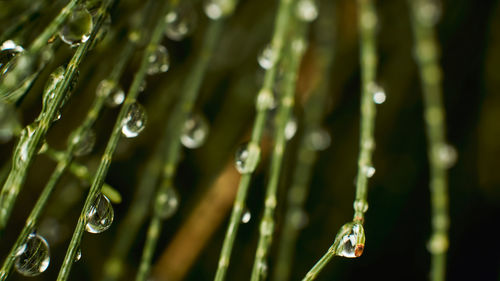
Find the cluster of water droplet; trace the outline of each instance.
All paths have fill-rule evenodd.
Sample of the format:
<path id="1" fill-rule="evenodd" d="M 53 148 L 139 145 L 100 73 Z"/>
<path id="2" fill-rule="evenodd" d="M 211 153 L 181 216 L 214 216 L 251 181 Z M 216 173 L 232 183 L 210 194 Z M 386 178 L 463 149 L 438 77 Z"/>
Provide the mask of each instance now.
<path id="1" fill-rule="evenodd" d="M 145 109 L 139 103 L 135 102 L 136 103 L 131 104 L 127 113 L 122 123 L 122 133 L 125 137 L 129 138 L 133 138 L 139 135 L 144 129 L 147 121 L 147 117 Z"/>
<path id="2" fill-rule="evenodd" d="M 114 217 L 114 211 L 112 206 L 108 198 L 104 194 L 99 194 L 95 199 L 87 211 L 86 216 L 86 221 L 85 228 L 87 232 L 92 233 L 100 233 L 108 229 L 111 225 L 113 221 Z"/>
<path id="3" fill-rule="evenodd" d="M 165 34 L 169 39 L 176 41 L 180 41 L 190 35 L 194 29 L 197 21 L 197 16 L 194 9 L 187 6 L 179 8 L 168 13 L 165 18 L 166 23 Z"/>
<path id="4" fill-rule="evenodd" d="M 19 247 L 16 251 L 15 256 L 15 269 L 21 274 L 25 276 L 31 277 L 36 276 L 44 272 L 48 268 L 50 261 L 49 245 L 43 237 L 35 233 L 31 233 L 27 238 L 24 244 Z"/>
<path id="5" fill-rule="evenodd" d="M 209 126 L 207 121 L 202 115 L 198 114 L 192 114 L 185 122 L 181 133 L 180 140 L 183 145 L 187 148 L 194 149 L 199 147 L 203 145 L 208 135 L 209 131 Z"/>

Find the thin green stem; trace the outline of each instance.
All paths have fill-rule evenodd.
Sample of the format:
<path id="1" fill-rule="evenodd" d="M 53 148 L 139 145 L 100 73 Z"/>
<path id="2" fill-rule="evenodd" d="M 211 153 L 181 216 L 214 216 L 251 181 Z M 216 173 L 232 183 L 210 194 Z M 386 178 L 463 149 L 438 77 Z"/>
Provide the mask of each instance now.
<path id="1" fill-rule="evenodd" d="M 301 59 L 306 47 L 305 36 L 305 24 L 290 24 L 291 38 L 291 44 L 287 49 L 287 54 L 284 58 L 282 63 L 287 71 L 284 78 L 284 92 L 282 95 L 275 122 L 275 142 L 271 157 L 270 176 L 266 190 L 264 216 L 261 220 L 260 225 L 259 239 L 252 271 L 251 280 L 256 281 L 262 280 L 266 278 L 267 268 L 267 257 L 272 241 L 272 237 L 274 232 L 275 222 L 274 215 L 277 203 L 277 189 L 286 145 L 285 128 L 287 123 L 290 119 L 294 103 L 295 89 L 299 66 Z"/>
<path id="2" fill-rule="evenodd" d="M 317 151 L 310 146 L 310 135 L 316 131 L 320 126 L 321 120 L 324 114 L 326 101 L 329 92 L 328 88 L 332 62 L 333 61 L 334 35 L 331 30 L 333 22 L 334 6 L 332 2 L 328 1 L 322 3 L 322 11 L 315 26 L 316 31 L 322 39 L 316 47 L 319 65 L 319 73 L 324 73 L 324 79 L 320 84 L 318 89 L 314 91 L 309 100 L 304 107 L 303 130 L 300 141 L 300 145 L 297 154 L 297 162 L 293 170 L 294 172 L 293 180 L 287 195 L 287 201 L 286 212 L 279 242 L 278 253 L 273 278 L 274 281 L 282 281 L 289 280 L 291 271 L 295 245 L 302 225 L 301 219 L 304 215 L 304 205 L 306 201 L 308 193 L 308 185 L 311 177 L 313 166 L 318 155 Z"/>
<path id="3" fill-rule="evenodd" d="M 42 111 L 35 122 L 27 126 L 24 130 L 15 148 L 12 163 L 12 168 L 0 194 L 0 230 L 5 227 L 12 211 L 15 202 L 27 175 L 27 172 L 37 153 L 42 141 L 61 107 L 63 101 L 69 93 L 70 88 L 75 78 L 80 64 L 87 53 L 90 46 L 88 42 L 92 43 L 106 16 L 105 11 L 100 15 L 92 31 L 90 39 L 78 48 L 68 65 L 64 73 L 64 78 L 54 91 L 54 96 L 50 101 L 46 110 Z M 105 7 L 107 10 L 110 0 L 107 0 Z M 68 5 L 61 13 L 66 9 L 69 9 Z"/>
<path id="4" fill-rule="evenodd" d="M 56 168 L 52 174 L 37 201 L 26 221 L 25 225 L 22 230 L 16 241 L 12 247 L 0 271 L 0 281 L 5 280 L 11 272 L 14 261 L 16 257 L 16 251 L 26 240 L 29 234 L 33 232 L 36 228 L 40 217 L 56 185 L 61 177 L 71 164 L 74 156 L 73 153 L 79 144 L 79 140 L 83 139 L 91 129 L 97 119 L 106 99 L 106 96 L 96 94 L 96 98 L 82 124 L 70 134 L 67 151 L 63 152 L 59 152 L 49 148 L 46 149 L 46 153 L 53 156 L 58 162 Z M 118 80 L 125 67 L 125 63 L 132 54 L 134 47 L 134 43 L 129 43 L 123 50 L 120 58 L 121 62 L 116 65 L 110 77 L 114 81 Z M 85 166 L 77 167 L 77 174 L 89 179 L 90 176 Z M 115 191 L 111 197 L 117 198 Z"/>
<path id="5" fill-rule="evenodd" d="M 260 151 L 260 144 L 268 111 L 274 102 L 273 97 L 272 88 L 276 77 L 277 63 L 281 60 L 286 32 L 291 16 L 292 1 L 288 0 L 280 0 L 280 2 L 275 23 L 274 31 L 271 43 L 271 51 L 274 56 L 274 62 L 270 68 L 266 70 L 263 85 L 257 96 L 256 107 L 257 113 L 252 130 L 251 139 L 249 143 L 249 149 Z M 216 274 L 214 280 L 219 281 L 225 280 L 226 273 L 228 268 L 233 246 L 241 219 L 247 195 L 248 189 L 253 173 L 243 173 L 238 186 L 238 189 L 231 214 L 229 224 L 227 228 L 219 260 Z"/>
<path id="6" fill-rule="evenodd" d="M 432 220 L 432 233 L 428 248 L 431 254 L 431 281 L 444 281 L 446 274 L 446 255 L 449 242 L 448 238 L 449 222 L 448 189 L 447 170 L 453 163 L 450 154 L 452 149 L 446 143 L 445 112 L 442 99 L 441 70 L 438 61 L 438 44 L 435 38 L 434 26 L 437 19 L 435 16 L 438 12 L 437 1 L 429 0 L 410 1 L 412 26 L 414 35 L 416 59 L 419 67 L 424 103 L 424 114 L 427 132 L 428 152 L 430 171 L 431 208 Z"/>
<path id="7" fill-rule="evenodd" d="M 193 68 L 186 78 L 178 104 L 174 109 L 166 127 L 167 134 L 165 156 L 165 160 L 162 173 L 162 180 L 156 194 L 155 198 L 155 210 L 149 226 L 148 231 L 139 269 L 135 280 L 140 281 L 146 280 L 149 274 L 153 255 L 161 229 L 161 222 L 165 219 L 156 209 L 157 208 L 162 209 L 164 204 L 168 204 L 168 198 L 165 202 L 162 195 L 167 193 L 172 186 L 181 149 L 180 137 L 182 133 L 182 129 L 184 124 L 192 110 L 214 51 L 222 30 L 223 21 L 219 20 L 215 21 L 211 21 L 205 33 L 204 40 L 202 44 L 202 48 Z"/>
<path id="8" fill-rule="evenodd" d="M 357 244 L 353 245 L 355 251 L 351 257 L 360 257 L 364 248 L 364 230 L 361 228 L 364 221 L 364 215 L 368 208 L 367 197 L 367 193 L 368 179 L 374 174 L 374 169 L 372 166 L 372 156 L 375 145 L 374 134 L 374 130 L 376 109 L 373 99 L 374 92 L 379 91 L 378 87 L 375 83 L 377 62 L 375 29 L 377 22 L 377 16 L 373 0 L 358 0 L 358 25 L 360 37 L 361 90 L 361 113 L 360 136 L 357 178 L 356 183 L 356 197 L 353 205 L 354 209 L 354 214 L 353 221 L 342 226 L 337 235 L 335 241 L 328 251 L 313 267 L 306 275 L 302 281 L 314 280 L 322 269 L 324 268 L 335 255 L 341 255 L 339 251 L 340 243 L 342 239 L 350 230 L 354 224 L 359 224 L 361 231 L 357 238 Z"/>

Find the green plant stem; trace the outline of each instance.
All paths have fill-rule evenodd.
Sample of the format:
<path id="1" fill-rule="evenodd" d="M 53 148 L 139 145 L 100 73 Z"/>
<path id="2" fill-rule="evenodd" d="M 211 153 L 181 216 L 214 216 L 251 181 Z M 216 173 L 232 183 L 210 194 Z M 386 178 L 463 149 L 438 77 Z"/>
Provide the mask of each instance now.
<path id="1" fill-rule="evenodd" d="M 356 185 L 356 195 L 354 203 L 354 213 L 353 222 L 358 222 L 362 224 L 364 221 L 364 215 L 368 208 L 367 197 L 367 190 L 369 174 L 368 169 L 372 168 L 372 156 L 375 144 L 374 135 L 374 131 L 376 108 L 373 100 L 373 96 L 375 84 L 377 61 L 375 30 L 377 22 L 377 16 L 373 0 L 358 0 L 358 25 L 360 37 L 360 53 L 361 75 L 361 102 L 360 149 Z M 314 280 L 322 269 L 324 268 L 335 255 L 339 240 L 336 240 L 325 255 L 320 259 L 306 275 L 302 281 Z M 339 233 L 343 231 L 344 227 L 342 227 Z"/>
<path id="2" fill-rule="evenodd" d="M 436 19 L 426 13 L 429 7 L 437 9 L 435 1 L 424 0 L 410 1 L 411 13 L 411 21 L 414 35 L 416 59 L 419 67 L 424 103 L 424 113 L 427 133 L 428 153 L 430 168 L 430 180 L 432 227 L 432 233 L 428 248 L 431 253 L 431 268 L 430 281 L 444 281 L 446 274 L 446 255 L 448 247 L 449 211 L 448 200 L 447 173 L 448 163 L 442 159 L 443 150 L 447 148 L 446 139 L 445 112 L 442 99 L 441 70 L 438 61 L 438 44 L 435 38 L 434 24 Z"/>
<path id="3" fill-rule="evenodd" d="M 285 128 L 287 123 L 290 119 L 294 103 L 295 89 L 300 63 L 306 45 L 305 40 L 305 24 L 290 24 L 291 36 L 291 45 L 287 49 L 288 51 L 282 63 L 287 70 L 284 79 L 284 92 L 282 95 L 275 122 L 275 142 L 271 157 L 270 176 L 266 190 L 264 216 L 261 220 L 260 225 L 259 239 L 252 271 L 251 280 L 254 281 L 265 280 L 267 269 L 267 257 L 272 241 L 272 236 L 274 232 L 275 222 L 274 215 L 277 203 L 277 189 L 286 145 Z"/>
<path id="4" fill-rule="evenodd" d="M 62 102 L 69 93 L 69 90 L 78 70 L 79 66 L 89 49 L 89 41 L 93 42 L 96 34 L 103 22 L 105 14 L 101 14 L 96 23 L 92 31 L 92 37 L 78 48 L 68 65 L 65 71 L 63 80 L 54 91 L 54 98 L 52 98 L 46 110 L 42 111 L 37 119 L 39 121 L 28 125 L 25 129 L 25 138 L 21 137 L 14 151 L 12 168 L 0 194 L 0 230 L 4 229 L 14 205 L 16 199 L 25 180 L 27 172 L 37 153 L 40 145 L 52 123 L 59 109 Z M 61 13 L 69 8 L 66 6 Z M 35 40 L 33 47 L 37 46 Z M 109 0 L 105 2 L 109 4 Z"/>
<path id="5" fill-rule="evenodd" d="M 197 97 L 209 64 L 222 30 L 223 21 L 218 20 L 216 21 L 211 21 L 206 31 L 199 57 L 196 61 L 194 66 L 186 78 L 178 104 L 175 108 L 167 124 L 166 130 L 168 133 L 166 141 L 167 145 L 165 152 L 165 161 L 163 167 L 162 180 L 156 194 L 156 200 L 169 189 L 172 188 L 173 179 L 175 175 L 177 164 L 181 149 L 180 138 L 184 124 L 192 110 Z M 145 244 L 136 280 L 141 281 L 146 280 L 149 274 L 153 255 L 161 229 L 161 223 L 163 220 L 160 215 L 155 211 L 149 225 Z M 155 202 L 155 205 L 169 204 L 165 202 Z"/>
<path id="6" fill-rule="evenodd" d="M 106 96 L 97 95 L 82 124 L 70 134 L 67 151 L 63 152 L 58 152 L 52 149 L 47 148 L 47 154 L 51 155 L 56 158 L 58 163 L 26 221 L 26 223 L 8 255 L 0 271 L 0 281 L 5 280 L 11 271 L 16 255 L 17 250 L 26 240 L 29 234 L 33 232 L 36 228 L 40 217 L 49 199 L 51 194 L 59 180 L 66 170 L 71 165 L 73 158 L 73 153 L 79 142 L 72 140 L 84 138 L 85 134 L 89 132 L 97 119 L 106 99 Z M 125 67 L 125 63 L 132 54 L 134 48 L 134 44 L 130 42 L 123 50 L 120 59 L 109 78 L 114 81 L 118 80 Z M 85 178 L 89 178 L 88 170 L 84 167 L 78 167 L 78 174 Z M 116 191 L 111 197 L 117 199 Z"/>
<path id="7" fill-rule="evenodd" d="M 266 70 L 263 85 L 257 96 L 256 108 L 257 114 L 253 125 L 251 139 L 249 143 L 249 147 L 255 147 L 259 148 L 268 112 L 273 103 L 273 86 L 276 75 L 277 65 L 281 59 L 287 27 L 290 21 L 291 13 L 292 1 L 286 0 L 280 0 L 277 16 L 275 20 L 275 26 L 271 44 L 272 51 L 275 56 L 275 62 L 270 68 Z M 226 233 L 218 263 L 217 271 L 214 280 L 219 281 L 225 280 L 226 273 L 228 268 L 232 250 L 245 204 L 249 185 L 252 177 L 252 173 L 244 173 L 241 177 Z"/>
<path id="8" fill-rule="evenodd" d="M 322 11 L 314 28 L 322 39 L 316 48 L 319 66 L 319 73 L 324 73 L 324 78 L 316 90 L 311 90 L 314 92 L 304 107 L 303 130 L 297 155 L 297 162 L 293 170 L 294 174 L 292 183 L 288 191 L 286 212 L 279 241 L 278 252 L 273 278 L 274 281 L 284 281 L 290 279 L 290 275 L 294 253 L 294 249 L 301 226 L 297 221 L 297 217 L 301 218 L 304 213 L 304 205 L 306 201 L 308 193 L 308 185 L 312 174 L 312 170 L 318 154 L 316 150 L 312 149 L 309 143 L 310 134 L 315 132 L 320 126 L 321 120 L 325 112 L 325 106 L 329 91 L 329 80 L 333 58 L 334 38 L 331 28 L 334 16 L 334 6 L 332 2 L 322 2 Z"/>

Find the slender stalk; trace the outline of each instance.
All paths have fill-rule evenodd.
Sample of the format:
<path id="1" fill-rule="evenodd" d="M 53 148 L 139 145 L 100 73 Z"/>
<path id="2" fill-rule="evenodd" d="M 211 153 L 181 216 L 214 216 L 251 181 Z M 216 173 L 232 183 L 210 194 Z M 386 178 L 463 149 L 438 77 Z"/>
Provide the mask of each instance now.
<path id="1" fill-rule="evenodd" d="M 276 75 L 277 63 L 281 60 L 285 37 L 286 30 L 290 20 L 291 14 L 292 1 L 288 0 L 280 0 L 280 2 L 275 23 L 274 31 L 271 43 L 271 51 L 274 55 L 274 64 L 266 71 L 263 85 L 257 96 L 256 107 L 257 112 L 252 131 L 251 139 L 249 143 L 249 149 L 256 149 L 260 152 L 260 144 L 269 108 L 273 105 L 273 86 Z M 216 274 L 214 280 L 219 281 L 225 280 L 226 273 L 228 268 L 232 250 L 238 229 L 245 204 L 249 185 L 252 177 L 252 173 L 244 173 L 240 180 L 237 193 L 226 232 L 219 260 Z"/>
<path id="2" fill-rule="evenodd" d="M 272 241 L 272 236 L 274 232 L 275 222 L 274 215 L 277 203 L 277 189 L 283 160 L 283 156 L 286 146 L 285 128 L 287 123 L 290 119 L 294 103 L 295 89 L 300 62 L 306 46 L 305 38 L 305 24 L 290 24 L 291 36 L 291 45 L 287 49 L 287 54 L 282 62 L 287 71 L 284 78 L 284 90 L 275 120 L 275 142 L 271 158 L 270 175 L 266 190 L 264 215 L 260 223 L 259 239 L 252 271 L 251 280 L 256 281 L 262 280 L 266 278 L 267 270 L 267 257 Z"/>
<path id="3" fill-rule="evenodd" d="M 341 238 L 352 223 L 359 223 L 362 225 L 364 221 L 364 215 L 368 208 L 367 197 L 367 193 L 368 179 L 374 174 L 374 169 L 372 166 L 372 156 L 375 145 L 374 134 L 374 130 L 376 109 L 373 97 L 374 92 L 378 90 L 375 82 L 377 61 L 376 46 L 375 29 L 377 22 L 377 16 L 373 0 L 358 0 L 358 25 L 360 37 L 361 90 L 361 113 L 360 136 L 358 166 L 356 185 L 356 197 L 353 205 L 354 211 L 353 222 L 343 226 L 338 233 L 335 241 L 328 251 L 313 267 L 302 280 L 304 281 L 314 280 L 320 272 L 328 263 L 337 253 Z M 356 248 L 355 257 L 361 256 L 364 245 L 364 230 L 362 230 L 363 239 L 359 238 L 362 243 L 354 245 Z"/>
<path id="4" fill-rule="evenodd" d="M 33 232 L 36 228 L 40 217 L 49 199 L 51 194 L 60 178 L 72 162 L 74 156 L 73 153 L 79 144 L 78 140 L 84 138 L 91 128 L 97 119 L 107 97 L 102 95 L 97 95 L 82 124 L 70 134 L 68 149 L 64 152 L 58 152 L 47 148 L 47 153 L 58 159 L 58 163 L 48 182 L 44 188 L 35 205 L 27 219 L 25 224 L 18 238 L 12 247 L 0 271 L 0 281 L 5 280 L 11 272 L 14 261 L 16 257 L 16 251 L 26 240 L 29 234 Z M 132 54 L 135 45 L 131 43 L 124 48 L 120 57 L 120 61 L 114 69 L 110 77 L 113 81 L 118 80 L 125 67 L 125 63 Z M 79 173 L 84 177 L 88 177 L 88 170 L 78 167 Z M 116 195 L 113 196 L 116 200 Z"/>
<path id="5" fill-rule="evenodd" d="M 431 254 L 431 272 L 430 276 L 432 281 L 444 281 L 446 274 L 446 256 L 448 245 L 449 215 L 447 177 L 447 169 L 454 163 L 449 154 L 450 147 L 446 143 L 445 112 L 442 99 L 441 70 L 438 61 L 438 44 L 435 38 L 434 26 L 437 20 L 438 9 L 436 1 L 431 0 L 410 1 L 411 13 L 411 21 L 414 35 L 416 59 L 419 67 L 424 103 L 424 113 L 427 132 L 428 154 L 430 169 L 430 179 L 432 226 L 432 232 L 428 247 Z"/>
<path id="6" fill-rule="evenodd" d="M 303 134 L 301 135 L 300 144 L 297 154 L 297 162 L 293 170 L 294 174 L 292 183 L 288 191 L 286 212 L 279 242 L 278 253 L 273 278 L 274 281 L 284 281 L 290 279 L 290 275 L 294 253 L 294 249 L 301 226 L 297 219 L 302 217 L 304 213 L 304 205 L 306 201 L 308 193 L 308 186 L 311 176 L 312 170 L 318 154 L 317 151 L 310 146 L 309 141 L 310 134 L 314 133 L 320 126 L 321 120 L 324 114 L 326 101 L 329 92 L 328 90 L 329 80 L 333 58 L 334 39 L 334 35 L 331 30 L 333 22 L 334 6 L 331 1 L 322 2 L 322 13 L 320 13 L 315 29 L 322 39 L 316 47 L 319 66 L 319 73 L 324 73 L 323 78 L 317 90 L 312 90 L 314 92 L 304 107 L 303 128 Z"/>
<path id="7" fill-rule="evenodd" d="M 104 20 L 105 14 L 105 10 L 103 10 L 98 19 L 92 31 L 90 39 L 78 48 L 65 71 L 63 80 L 54 91 L 54 96 L 50 101 L 46 110 L 42 111 L 35 122 L 27 126 L 22 134 L 20 139 L 15 148 L 12 163 L 12 168 L 6 181 L 0 193 L 0 230 L 5 228 L 16 199 L 26 178 L 27 172 L 37 153 L 42 141 L 51 125 L 63 101 L 69 93 L 69 90 L 75 78 L 80 64 L 87 53 L 90 46 L 88 42 L 92 43 Z M 60 13 L 64 14 L 70 4 Z M 37 46 L 36 40 L 33 44 L 33 48 Z M 109 5 L 110 0 L 104 2 Z"/>
<path id="8" fill-rule="evenodd" d="M 116 241 L 113 245 L 111 252 L 105 263 L 102 281 L 114 281 L 119 279 L 124 274 L 123 270 L 124 260 L 138 232 L 140 227 L 144 221 L 150 210 L 150 205 L 163 165 L 163 159 L 166 141 L 164 141 L 167 135 L 165 134 L 156 147 L 150 158 L 138 184 L 135 192 L 134 199 L 124 219 L 120 224 L 118 231 L 121 235 L 117 236 Z"/>
<path id="9" fill-rule="evenodd" d="M 181 148 L 180 138 L 183 126 L 186 120 L 191 112 L 197 97 L 209 64 L 222 30 L 223 21 L 219 20 L 215 21 L 211 21 L 206 31 L 199 57 L 196 61 L 194 66 L 188 75 L 185 81 L 180 99 L 169 120 L 166 127 L 167 137 L 166 141 L 165 160 L 163 167 L 162 181 L 157 191 L 155 198 L 155 206 L 161 209 L 163 205 L 169 203 L 162 200 L 162 194 L 167 194 L 169 188 L 173 188 L 172 184 L 175 174 Z M 161 230 L 161 222 L 165 219 L 155 208 L 148 230 L 145 244 L 136 280 L 146 280 L 149 274 L 151 266 L 152 258 Z"/>

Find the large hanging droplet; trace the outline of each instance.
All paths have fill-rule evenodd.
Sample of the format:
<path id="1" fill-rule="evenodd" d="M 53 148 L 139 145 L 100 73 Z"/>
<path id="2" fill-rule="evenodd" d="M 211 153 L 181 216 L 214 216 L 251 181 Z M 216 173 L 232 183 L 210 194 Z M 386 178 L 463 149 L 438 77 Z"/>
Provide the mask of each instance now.
<path id="1" fill-rule="evenodd" d="M 92 16 L 83 5 L 78 7 L 70 14 L 65 23 L 59 32 L 59 36 L 63 42 L 72 46 L 76 46 L 87 41 L 89 38 L 93 25 L 93 21 Z"/>
<path id="2" fill-rule="evenodd" d="M 187 8 L 175 10 L 168 13 L 165 18 L 166 24 L 165 34 L 170 40 L 180 41 L 192 33 L 196 24 L 196 14 L 193 9 Z"/>
<path id="3" fill-rule="evenodd" d="M 250 143 L 245 143 L 240 146 L 237 150 L 235 154 L 235 162 L 237 170 L 242 174 L 249 173 L 254 171 L 259 161 L 260 155 L 260 149 L 257 145 Z"/>
<path id="4" fill-rule="evenodd" d="M 81 258 L 82 256 L 81 249 L 78 249 L 78 250 L 75 256 L 74 261 L 74 262 L 78 262 Z"/>
<path id="5" fill-rule="evenodd" d="M 90 207 L 86 215 L 86 231 L 90 233 L 100 233 L 108 229 L 111 225 L 113 221 L 114 217 L 114 211 L 112 206 L 108 198 L 105 195 L 101 194 L 96 197 L 96 198 Z"/>
<path id="6" fill-rule="evenodd" d="M 9 141 L 16 133 L 20 128 L 20 123 L 14 106 L 8 103 L 3 103 L 5 102 L 0 101 L 0 143 Z"/>
<path id="7" fill-rule="evenodd" d="M 209 126 L 207 121 L 202 115 L 198 114 L 194 114 L 185 121 L 180 138 L 182 144 L 187 148 L 194 149 L 199 147 L 203 145 L 205 141 L 209 131 Z"/>
<path id="8" fill-rule="evenodd" d="M 165 219 L 169 218 L 177 211 L 179 203 L 179 198 L 176 190 L 172 187 L 168 187 L 167 189 L 160 191 L 156 198 L 155 203 L 155 212 L 160 218 Z"/>
<path id="9" fill-rule="evenodd" d="M 296 6 L 296 14 L 297 18 L 303 21 L 308 22 L 314 21 L 317 18 L 318 14 L 318 10 L 314 1 L 312 0 L 299 0 Z"/>
<path id="10" fill-rule="evenodd" d="M 13 41 L 12 40 L 8 40 L 4 42 L 3 42 L 1 46 L 0 47 L 0 75 L 3 75 L 6 71 L 7 73 L 9 66 L 8 68 L 9 63 L 16 55 L 24 50 L 22 46 L 18 45 Z"/>
<path id="11" fill-rule="evenodd" d="M 356 258 L 362 255 L 364 249 L 365 239 L 365 235 L 363 226 L 359 223 L 355 222 L 351 222 L 346 224 L 341 228 L 336 237 L 335 242 L 337 245 L 335 252 L 336 255 L 345 257 L 350 258 Z"/>
<path id="12" fill-rule="evenodd" d="M 144 129 L 147 121 L 147 117 L 146 112 L 142 105 L 136 102 L 136 103 L 131 104 L 129 109 L 123 121 L 122 126 L 122 132 L 124 136 L 128 138 L 132 138 L 138 136 Z"/>
<path id="13" fill-rule="evenodd" d="M 262 50 L 257 59 L 259 64 L 262 68 L 267 70 L 268 69 L 272 68 L 275 64 L 277 60 L 277 58 L 276 54 L 272 48 L 271 44 L 267 44 Z"/>
<path id="14" fill-rule="evenodd" d="M 33 233 L 29 235 L 25 243 L 18 248 L 15 254 L 15 267 L 18 272 L 23 275 L 29 277 L 36 276 L 42 273 L 46 270 L 49 265 L 50 261 L 50 256 L 48 243 L 46 241 L 42 236 Z"/>
<path id="15" fill-rule="evenodd" d="M 149 61 L 149 65 L 147 70 L 147 74 L 152 75 L 159 73 L 162 73 L 168 71 L 169 67 L 170 61 L 169 55 L 167 50 L 164 46 L 160 45 L 158 45 L 155 51 L 150 55 L 148 59 Z"/>
<path id="16" fill-rule="evenodd" d="M 70 137 L 70 141 L 74 144 L 73 153 L 76 156 L 81 156 L 88 155 L 92 150 L 95 144 L 96 138 L 96 136 L 93 130 L 89 129 L 84 132 L 77 131 L 75 134 Z"/>
<path id="17" fill-rule="evenodd" d="M 110 107 L 115 107 L 123 103 L 125 99 L 125 94 L 124 92 L 116 82 L 108 79 L 105 79 L 100 82 L 97 88 L 96 92 L 97 96 L 104 97 L 106 105 Z"/>

